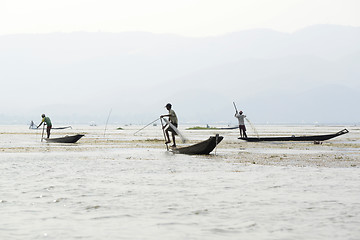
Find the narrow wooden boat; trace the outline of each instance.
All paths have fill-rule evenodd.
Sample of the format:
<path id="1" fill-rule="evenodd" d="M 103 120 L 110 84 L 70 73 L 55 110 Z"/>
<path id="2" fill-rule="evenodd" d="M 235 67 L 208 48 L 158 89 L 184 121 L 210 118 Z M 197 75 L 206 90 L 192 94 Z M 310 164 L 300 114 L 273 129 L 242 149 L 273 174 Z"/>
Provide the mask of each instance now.
<path id="1" fill-rule="evenodd" d="M 217 129 L 224 130 L 229 130 L 238 129 L 239 127 L 240 126 L 235 126 L 233 127 L 227 127 L 219 128 Z"/>
<path id="2" fill-rule="evenodd" d="M 79 139 L 83 137 L 85 135 L 78 134 L 76 135 L 68 136 L 57 138 L 44 138 L 47 142 L 60 143 L 76 143 Z"/>
<path id="3" fill-rule="evenodd" d="M 59 130 L 68 129 L 68 128 L 72 129 L 72 127 L 71 126 L 67 126 L 65 127 L 52 127 L 51 130 Z M 42 130 L 42 128 L 37 128 L 36 126 L 34 127 L 35 126 L 30 126 L 29 129 L 36 130 Z"/>
<path id="4" fill-rule="evenodd" d="M 241 138 L 237 138 L 243 140 L 250 142 L 254 142 L 271 141 L 312 141 L 316 142 L 317 141 L 319 142 L 331 139 L 338 136 L 345 134 L 349 132 L 347 129 L 344 129 L 334 134 L 319 135 L 307 136 L 300 136 L 280 137 L 263 137 L 257 138 L 255 137 Z"/>
<path id="5" fill-rule="evenodd" d="M 183 154 L 198 155 L 209 154 L 223 139 L 223 137 L 218 134 L 214 135 L 216 136 L 212 136 L 208 139 L 199 143 L 190 146 L 178 148 L 173 148 L 171 152 Z"/>
<path id="6" fill-rule="evenodd" d="M 53 126 L 52 130 L 55 129 L 59 130 L 63 129 L 67 129 L 68 128 L 72 129 L 72 127 L 71 126 L 67 126 L 65 127 L 58 127 L 54 128 Z"/>

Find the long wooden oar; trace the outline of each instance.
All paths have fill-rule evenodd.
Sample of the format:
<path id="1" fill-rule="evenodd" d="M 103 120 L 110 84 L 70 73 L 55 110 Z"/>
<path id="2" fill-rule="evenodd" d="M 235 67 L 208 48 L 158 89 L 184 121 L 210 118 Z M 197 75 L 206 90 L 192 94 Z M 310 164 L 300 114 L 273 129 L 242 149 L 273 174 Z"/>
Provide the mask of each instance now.
<path id="1" fill-rule="evenodd" d="M 163 122 L 161 117 L 160 119 L 162 127 L 162 129 L 164 137 L 167 150 L 168 152 L 169 150 L 169 149 L 167 141 L 165 132 Z"/>
<path id="2" fill-rule="evenodd" d="M 159 120 L 159 118 L 157 118 L 157 119 L 151 122 L 145 126 L 134 133 L 133 135 L 137 135 L 135 134 L 137 133 L 144 129 L 153 123 Z"/>

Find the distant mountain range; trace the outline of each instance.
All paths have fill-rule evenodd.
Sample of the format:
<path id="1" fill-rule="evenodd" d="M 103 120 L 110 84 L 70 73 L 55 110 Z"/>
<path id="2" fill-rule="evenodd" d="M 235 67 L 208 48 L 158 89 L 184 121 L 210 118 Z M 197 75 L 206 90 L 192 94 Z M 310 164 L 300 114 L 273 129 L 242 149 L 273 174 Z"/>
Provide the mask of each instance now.
<path id="1" fill-rule="evenodd" d="M 216 37 L 198 38 L 190 38 L 171 35 L 138 32 L 116 33 L 87 33 L 83 32 L 43 34 L 25 34 L 0 36 L 0 57 L 2 85 L 0 91 L 0 123 L 22 123 L 40 118 L 41 113 L 45 112 L 52 117 L 53 121 L 72 123 L 105 122 L 110 109 L 112 109 L 111 123 L 147 123 L 167 111 L 163 108 L 168 101 L 172 103 L 179 116 L 180 122 L 187 123 L 236 123 L 232 102 L 235 101 L 251 120 L 256 123 L 359 123 L 360 110 L 356 105 L 360 100 L 360 28 L 328 25 L 317 25 L 289 34 L 263 29 L 243 31 Z"/>

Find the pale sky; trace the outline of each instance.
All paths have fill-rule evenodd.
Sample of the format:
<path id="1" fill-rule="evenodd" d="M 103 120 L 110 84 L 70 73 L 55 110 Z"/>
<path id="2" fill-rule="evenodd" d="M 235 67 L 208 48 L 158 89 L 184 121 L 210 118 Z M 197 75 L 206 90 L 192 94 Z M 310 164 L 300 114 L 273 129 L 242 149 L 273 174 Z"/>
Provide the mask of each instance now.
<path id="1" fill-rule="evenodd" d="M 330 24 L 356 26 L 360 26 L 360 0 L 36 0 L 35 0 L 0 0 L 0 35 L 24 33 L 42 33 L 82 31 L 93 32 L 101 31 L 108 32 L 143 31 L 157 33 L 169 33 L 187 36 L 197 37 L 214 36 L 254 28 L 267 28 L 284 32 L 292 32 L 305 27 L 316 24 Z"/>

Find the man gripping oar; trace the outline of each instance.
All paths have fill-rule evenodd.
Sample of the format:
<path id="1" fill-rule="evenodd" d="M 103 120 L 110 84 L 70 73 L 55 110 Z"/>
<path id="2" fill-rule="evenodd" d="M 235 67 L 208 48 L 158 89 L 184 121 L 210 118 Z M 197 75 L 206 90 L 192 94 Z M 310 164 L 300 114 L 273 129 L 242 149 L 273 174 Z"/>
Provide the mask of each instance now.
<path id="1" fill-rule="evenodd" d="M 246 117 L 241 110 L 238 113 L 237 110 L 234 116 L 238 119 L 239 124 L 240 136 L 242 138 L 247 138 L 246 129 L 245 125 L 244 120 Z"/>
<path id="2" fill-rule="evenodd" d="M 178 126 L 178 120 L 175 112 L 172 108 L 172 106 L 169 102 L 165 107 L 169 112 L 169 114 L 165 115 L 161 115 L 160 118 L 169 117 L 169 121 L 171 124 L 166 123 L 163 127 L 165 130 L 166 140 L 166 144 L 170 143 L 169 130 L 172 134 L 172 137 L 173 143 L 172 147 L 176 147 L 175 136 L 175 135 L 177 135 L 176 131 L 170 126 L 172 125 L 177 128 Z"/>
<path id="3" fill-rule="evenodd" d="M 245 125 L 244 120 L 246 117 L 247 116 L 243 115 L 243 111 L 239 110 L 241 111 L 238 112 L 235 102 L 233 102 L 233 103 L 235 110 L 235 115 L 234 115 L 238 120 L 239 124 L 240 136 L 242 139 L 243 137 L 247 138 L 246 129 Z"/>
<path id="4" fill-rule="evenodd" d="M 47 127 L 46 132 L 47 130 L 47 138 L 51 137 L 50 136 L 50 132 L 52 127 L 52 124 L 50 118 L 45 116 L 45 114 L 42 114 L 42 119 L 41 123 L 36 127 L 38 128 L 44 123 Z"/>

